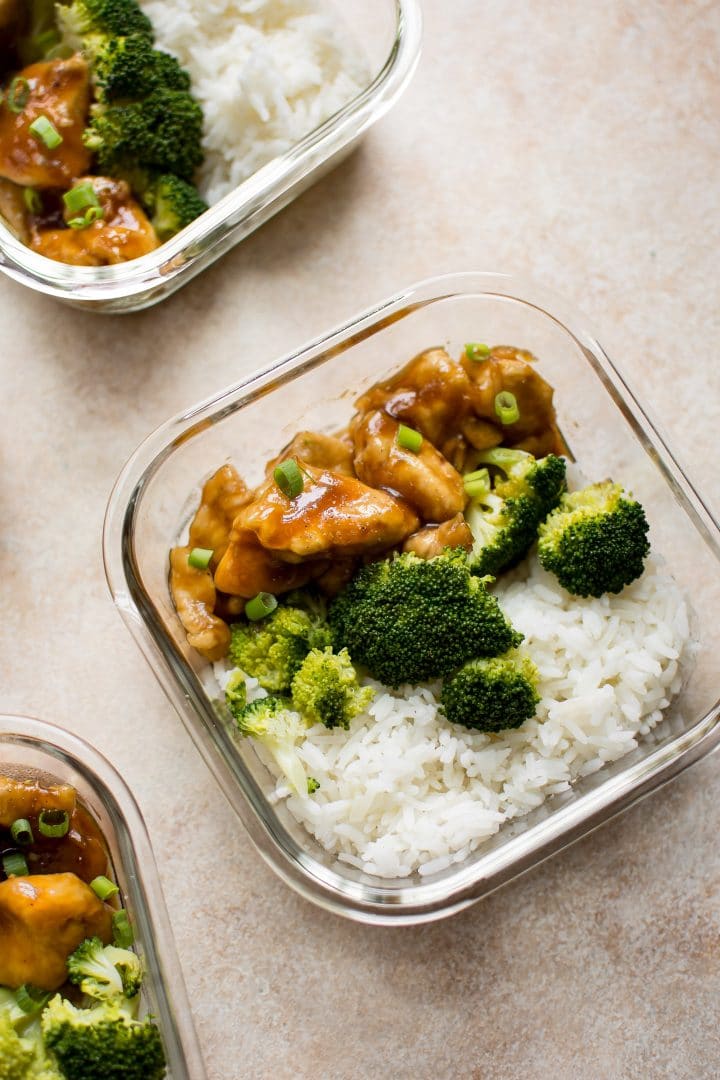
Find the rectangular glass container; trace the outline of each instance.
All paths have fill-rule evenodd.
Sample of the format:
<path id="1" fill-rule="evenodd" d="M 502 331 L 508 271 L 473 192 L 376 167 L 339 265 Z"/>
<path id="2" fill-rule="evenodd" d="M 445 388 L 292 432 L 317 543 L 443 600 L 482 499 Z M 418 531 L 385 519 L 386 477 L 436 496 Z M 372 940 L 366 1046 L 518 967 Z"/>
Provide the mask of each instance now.
<path id="1" fill-rule="evenodd" d="M 135 932 L 135 947 L 142 959 L 146 974 L 142 987 L 143 1011 L 154 1015 L 162 1035 L 168 1066 L 168 1080 L 204 1080 L 207 1073 L 200 1053 L 150 842 L 144 822 L 134 799 L 121 777 L 104 757 L 82 740 L 55 726 L 32 718 L 0 714 L 0 771 L 9 767 L 59 783 L 70 784 L 101 829 L 106 843 L 114 876 Z"/>
<path id="2" fill-rule="evenodd" d="M 559 298 L 503 275 L 467 273 L 437 278 L 412 287 L 163 426 L 139 448 L 119 478 L 107 512 L 104 543 L 107 578 L 117 606 L 206 761 L 263 856 L 288 883 L 324 907 L 360 920 L 382 923 L 420 922 L 461 909 L 607 820 L 708 752 L 720 741 L 717 659 L 720 636 L 716 618 L 720 605 L 720 531 L 654 425 L 594 337 Z M 549 799 L 534 812 L 508 823 L 462 863 L 429 877 L 376 879 L 337 861 L 309 836 L 283 806 L 270 801 L 275 782 L 260 762 L 249 740 L 239 740 L 212 701 L 219 695 L 206 662 L 188 647 L 168 589 L 168 548 L 177 541 L 197 505 L 201 483 L 221 465 L 232 460 L 248 484 L 258 483 L 265 463 L 300 429 L 333 431 L 347 424 L 359 393 L 430 346 L 443 345 L 458 356 L 466 340 L 516 344 L 537 354 L 539 371 L 554 387 L 560 425 L 576 460 L 595 478 L 616 475 L 640 499 L 648 514 L 654 548 L 663 553 L 693 607 L 699 643 L 692 672 L 661 723 L 632 753 Z"/>
<path id="3" fill-rule="evenodd" d="M 17 238 L 0 216 L 0 271 L 24 285 L 77 306 L 101 312 L 128 312 L 148 307 L 170 295 L 275 214 L 348 155 L 371 126 L 392 106 L 409 82 L 419 58 L 421 35 L 420 0 L 364 0 L 362 6 L 343 5 L 342 16 L 368 61 L 371 74 L 367 86 L 347 104 L 288 151 L 266 164 L 168 242 L 141 258 L 119 265 L 100 267 L 77 267 L 53 261 L 29 249 Z"/>

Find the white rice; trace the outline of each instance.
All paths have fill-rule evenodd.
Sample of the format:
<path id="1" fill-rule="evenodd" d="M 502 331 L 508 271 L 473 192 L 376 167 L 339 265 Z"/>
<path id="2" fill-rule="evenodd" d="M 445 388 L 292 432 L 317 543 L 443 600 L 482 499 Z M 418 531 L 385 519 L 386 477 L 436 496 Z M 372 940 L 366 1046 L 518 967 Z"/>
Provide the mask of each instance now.
<path id="1" fill-rule="evenodd" d="M 361 51 L 345 29 L 337 13 L 319 0 L 140 0 L 153 25 L 158 47 L 174 54 L 191 75 L 193 93 L 203 109 L 206 161 L 199 174 L 199 188 L 211 205 L 269 161 L 287 150 L 348 102 L 368 83 L 368 68 Z"/>
<path id="2" fill-rule="evenodd" d="M 539 669 L 541 699 L 536 716 L 518 729 L 494 737 L 449 724 L 438 710 L 437 687 L 390 692 L 374 682 L 379 692 L 367 713 L 355 719 L 349 731 L 313 726 L 298 749 L 307 771 L 321 786 L 311 797 L 298 797 L 279 779 L 275 794 L 328 852 L 372 875 L 391 878 L 435 873 L 461 860 L 508 821 L 538 806 L 551 794 L 565 790 L 576 780 L 625 755 L 661 718 L 662 712 L 681 687 L 683 661 L 690 651 L 689 607 L 658 556 L 651 556 L 642 577 L 618 595 L 592 599 L 572 598 L 533 559 L 494 589 L 507 618 L 526 636 L 522 646 Z M 277 776 L 273 761 L 258 747 L 263 760 Z M 224 665 L 216 665 L 217 681 L 225 682 Z"/>

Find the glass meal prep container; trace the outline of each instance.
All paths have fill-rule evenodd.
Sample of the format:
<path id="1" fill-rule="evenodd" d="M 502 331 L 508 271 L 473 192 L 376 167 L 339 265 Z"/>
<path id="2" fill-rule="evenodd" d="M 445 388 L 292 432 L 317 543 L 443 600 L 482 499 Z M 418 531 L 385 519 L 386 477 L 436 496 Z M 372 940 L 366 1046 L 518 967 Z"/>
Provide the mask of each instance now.
<path id="1" fill-rule="evenodd" d="M 367 86 L 347 104 L 288 151 L 266 164 L 173 238 L 142 258 L 114 266 L 81 267 L 58 263 L 34 252 L 17 239 L 0 215 L 0 271 L 32 289 L 75 305 L 100 312 L 129 312 L 147 307 L 170 295 L 274 215 L 349 154 L 372 125 L 392 106 L 409 82 L 419 58 L 421 35 L 420 0 L 366 0 L 356 11 L 353 5 L 338 5 L 343 18 L 366 57 L 371 74 Z"/>
<path id="2" fill-rule="evenodd" d="M 541 290 L 502 275 L 466 273 L 440 277 L 415 285 L 164 425 L 139 448 L 119 478 L 107 511 L 104 543 L 107 576 L 117 607 L 217 780 L 263 857 L 286 882 L 326 909 L 363 921 L 388 924 L 422 922 L 458 911 L 609 819 L 710 751 L 720 741 L 717 658 L 720 639 L 716 616 L 720 606 L 720 530 L 651 421 L 597 341 L 563 302 Z M 258 483 L 265 463 L 301 429 L 330 432 L 346 426 L 359 393 L 430 346 L 444 345 L 457 356 L 466 341 L 516 344 L 537 354 L 539 371 L 554 387 L 560 427 L 576 460 L 594 478 L 617 475 L 647 509 L 653 547 L 664 555 L 693 608 L 697 645 L 691 672 L 662 721 L 630 754 L 548 799 L 537 810 L 507 823 L 463 862 L 428 877 L 373 878 L 329 855 L 293 818 L 283 803 L 270 800 L 276 783 L 257 757 L 251 740 L 235 737 L 227 710 L 215 706 L 219 693 L 208 664 L 188 646 L 171 600 L 168 583 L 169 547 L 178 541 L 196 508 L 201 484 L 222 464 L 231 460 L 248 484 Z"/>
<path id="3" fill-rule="evenodd" d="M 21 777 L 36 776 L 48 782 L 71 785 L 100 828 L 105 841 L 113 873 L 135 933 L 135 949 L 142 958 L 146 974 L 142 986 L 143 1014 L 150 1013 L 155 1017 L 162 1036 L 168 1065 L 167 1080 L 204 1080 L 206 1072 L 197 1041 L 150 842 L 144 822 L 134 799 L 121 777 L 104 757 L 79 738 L 51 724 L 32 718 L 0 714 L 0 771 Z"/>

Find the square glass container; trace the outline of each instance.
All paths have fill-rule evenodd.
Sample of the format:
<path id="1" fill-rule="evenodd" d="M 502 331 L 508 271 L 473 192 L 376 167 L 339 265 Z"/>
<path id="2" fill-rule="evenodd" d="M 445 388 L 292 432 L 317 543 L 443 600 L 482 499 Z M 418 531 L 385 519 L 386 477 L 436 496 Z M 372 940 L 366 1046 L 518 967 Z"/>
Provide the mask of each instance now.
<path id="1" fill-rule="evenodd" d="M 269 219 L 348 155 L 367 131 L 391 107 L 408 84 L 419 58 L 421 37 L 420 0 L 363 0 L 362 5 L 340 5 L 343 19 L 366 58 L 371 72 L 368 83 L 352 100 L 285 153 L 266 164 L 178 234 L 151 253 L 127 263 L 103 267 L 77 267 L 53 261 L 29 249 L 14 235 L 0 216 L 0 272 L 37 291 L 87 309 L 102 312 L 127 312 L 145 308 L 167 297 Z"/>
<path id="2" fill-rule="evenodd" d="M 473 902 L 626 808 L 712 749 L 720 739 L 717 665 L 720 599 L 720 531 L 654 425 L 581 318 L 551 293 L 504 275 L 465 273 L 440 277 L 415 285 L 163 426 L 140 447 L 121 474 L 108 506 L 104 537 L 106 570 L 116 605 L 203 756 L 262 855 L 284 880 L 323 907 L 359 920 L 389 924 L 420 922 L 446 915 Z M 168 591 L 168 548 L 176 542 L 196 509 L 201 483 L 221 465 L 231 460 L 249 484 L 258 483 L 265 463 L 300 429 L 336 430 L 348 424 L 358 394 L 429 346 L 444 345 L 457 356 L 467 340 L 517 344 L 537 354 L 539 371 L 554 387 L 560 425 L 575 458 L 594 478 L 615 475 L 642 501 L 650 521 L 653 546 L 664 555 L 694 610 L 698 642 L 693 669 L 662 721 L 629 755 L 576 783 L 529 814 L 508 823 L 463 862 L 432 876 L 390 880 L 371 877 L 329 856 L 271 795 L 275 784 L 248 741 L 235 738 L 226 710 L 214 707 L 218 692 L 207 663 L 188 647 Z"/>
<path id="3" fill-rule="evenodd" d="M 142 959 L 146 974 L 143 984 L 143 1011 L 155 1017 L 162 1035 L 168 1066 L 168 1080 L 205 1080 L 206 1071 L 199 1049 L 152 850 L 146 828 L 136 802 L 121 777 L 104 757 L 82 740 L 49 723 L 27 717 L 0 715 L 0 771 L 9 767 L 74 787 L 80 799 L 100 827 L 106 843 L 114 875 L 135 932 L 135 947 Z"/>

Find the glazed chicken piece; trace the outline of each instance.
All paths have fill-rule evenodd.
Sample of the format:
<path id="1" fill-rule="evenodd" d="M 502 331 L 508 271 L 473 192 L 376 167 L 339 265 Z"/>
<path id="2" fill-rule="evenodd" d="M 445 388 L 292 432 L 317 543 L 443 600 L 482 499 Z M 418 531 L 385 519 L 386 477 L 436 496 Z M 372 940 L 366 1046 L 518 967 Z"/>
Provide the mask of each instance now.
<path id="1" fill-rule="evenodd" d="M 103 211 L 103 217 L 84 228 L 42 228 L 33 230 L 30 247 L 37 252 L 54 260 L 72 265 L 89 266 L 111 265 L 135 259 L 157 248 L 159 241 L 152 225 L 140 206 L 131 195 L 130 187 L 125 181 L 96 176 L 83 176 L 78 182 L 91 182 Z M 74 216 L 66 210 L 66 218 Z"/>
<path id="2" fill-rule="evenodd" d="M 189 529 L 189 548 L 196 547 L 213 550 L 214 554 L 211 563 L 213 567 L 218 564 L 228 546 L 232 524 L 240 509 L 251 500 L 252 494 L 233 466 L 226 464 L 216 471 L 205 484 L 202 490 L 200 504 Z"/>
<path id="3" fill-rule="evenodd" d="M 354 450 L 351 440 L 302 430 L 295 436 L 290 444 L 275 458 L 268 462 L 265 475 L 270 475 L 278 464 L 290 457 L 295 458 L 313 466 L 349 476 L 354 476 L 353 458 Z"/>
<path id="4" fill-rule="evenodd" d="M 277 557 L 263 547 L 254 532 L 239 525 L 244 513 L 242 510 L 232 531 L 229 545 L 215 573 L 215 584 L 222 592 L 248 599 L 260 592 L 280 594 L 302 586 L 327 567 L 327 562 L 286 562 Z"/>
<path id="5" fill-rule="evenodd" d="M 170 553 L 170 590 L 177 613 L 187 633 L 188 644 L 197 650 L 209 660 L 214 661 L 223 657 L 227 651 L 230 639 L 230 631 L 224 621 L 214 614 L 216 591 L 211 572 L 190 566 L 188 559 L 191 549 L 187 546 L 172 549 Z"/>
<path id="6" fill-rule="evenodd" d="M 18 184 L 38 188 L 69 188 L 74 180 L 89 170 L 91 155 L 81 140 L 87 122 L 90 99 L 90 78 L 88 65 L 78 54 L 67 59 L 35 63 L 18 72 L 15 94 L 27 93 L 27 101 L 22 109 L 16 113 L 4 105 L 0 110 L 0 175 Z M 44 142 L 30 131 L 30 125 L 41 116 L 46 117 L 62 137 L 62 143 L 50 150 Z"/>
<path id="7" fill-rule="evenodd" d="M 72 815 L 76 804 L 76 793 L 74 788 L 68 785 L 45 786 L 36 781 L 26 781 L 0 776 L 0 826 L 9 829 L 15 820 L 35 818 L 42 810 L 63 810 Z"/>
<path id="8" fill-rule="evenodd" d="M 443 522 L 463 510 L 466 500 L 462 477 L 425 437 L 418 453 L 402 448 L 397 441 L 399 423 L 383 411 L 374 411 L 363 415 L 352 425 L 356 448 L 355 467 L 358 477 L 372 487 L 387 489 L 396 492 L 416 509 L 425 522 Z"/>
<path id="9" fill-rule="evenodd" d="M 442 348 L 432 348 L 419 354 L 389 380 L 374 385 L 355 403 L 361 413 L 382 409 L 397 419 L 419 431 L 432 443 L 437 446 L 457 432 L 461 418 L 470 411 L 471 384 L 463 367 Z"/>
<path id="10" fill-rule="evenodd" d="M 503 445 L 526 450 L 539 457 L 549 453 L 564 454 L 568 451 L 557 427 L 553 402 L 553 389 L 537 372 L 529 361 L 533 359 L 532 353 L 509 346 L 495 346 L 483 362 L 473 362 L 466 357 L 461 361 L 472 384 L 472 403 L 476 416 L 486 420 L 500 432 Z M 519 419 L 513 424 L 501 426 L 495 412 L 495 398 L 503 390 L 515 395 L 520 413 Z M 465 433 L 468 439 L 472 431 L 466 428 Z"/>
<path id="11" fill-rule="evenodd" d="M 47 991 L 57 990 L 67 979 L 66 961 L 68 956 L 86 937 L 99 936 L 105 945 L 112 940 L 112 910 L 98 898 L 89 886 L 72 873 L 10 877 L 0 883 L 0 984 L 14 989 L 26 983 Z"/>
<path id="12" fill-rule="evenodd" d="M 463 514 L 459 513 L 449 520 L 438 525 L 426 526 L 408 537 L 403 546 L 403 551 L 413 553 L 424 559 L 430 559 L 442 554 L 443 550 L 448 547 L 455 548 L 460 547 L 467 551 L 471 550 L 473 543 L 473 537 L 471 531 L 465 521 Z"/>
<path id="13" fill-rule="evenodd" d="M 300 494 L 291 499 L 284 495 L 271 477 L 257 490 L 255 499 L 241 511 L 235 523 L 235 529 L 247 529 L 255 534 L 260 544 L 290 563 L 312 558 L 371 554 L 395 546 L 418 527 L 418 517 L 410 507 L 385 492 L 371 488 L 357 479 L 303 464 L 304 487 Z"/>

